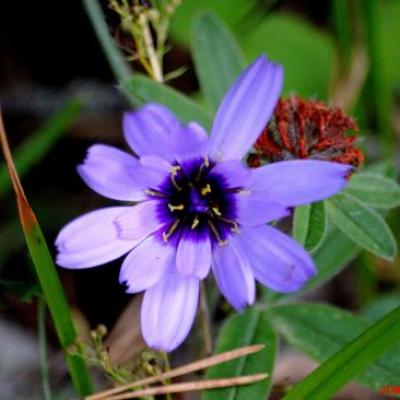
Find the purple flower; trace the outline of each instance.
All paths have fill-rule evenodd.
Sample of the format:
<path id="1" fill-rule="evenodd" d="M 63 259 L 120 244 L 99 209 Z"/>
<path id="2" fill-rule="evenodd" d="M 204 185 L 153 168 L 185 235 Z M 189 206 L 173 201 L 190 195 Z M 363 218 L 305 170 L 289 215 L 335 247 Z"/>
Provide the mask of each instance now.
<path id="1" fill-rule="evenodd" d="M 62 229 L 56 241 L 58 252 L 57 263 L 63 267 L 79 269 L 101 265 L 128 253 L 123 262 L 119 281 L 125 284 L 129 294 L 145 291 L 141 316 L 143 335 L 149 346 L 167 351 L 175 349 L 186 337 L 192 325 L 198 304 L 199 284 L 208 274 L 211 267 L 220 290 L 233 307 L 239 311 L 255 301 L 255 280 L 278 292 L 291 292 L 299 289 L 317 272 L 308 253 L 292 239 L 266 223 L 288 216 L 291 207 L 320 200 L 333 195 L 344 187 L 350 166 L 325 161 L 307 160 L 284 161 L 254 169 L 247 169 L 241 161 L 269 120 L 280 94 L 283 77 L 282 68 L 261 56 L 243 72 L 225 96 L 216 115 L 209 139 L 203 128 L 194 122 L 183 126 L 166 107 L 158 104 L 149 104 L 134 112 L 127 113 L 123 120 L 125 138 L 138 158 L 109 146 L 97 144 L 90 148 L 84 163 L 78 167 L 78 172 L 89 187 L 105 197 L 139 204 L 100 209 L 79 217 Z"/>

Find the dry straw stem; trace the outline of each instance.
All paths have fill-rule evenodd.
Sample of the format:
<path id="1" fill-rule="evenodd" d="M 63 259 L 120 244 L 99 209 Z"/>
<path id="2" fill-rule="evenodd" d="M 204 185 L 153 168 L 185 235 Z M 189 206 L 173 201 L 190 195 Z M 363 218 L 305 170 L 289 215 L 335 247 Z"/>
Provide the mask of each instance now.
<path id="1" fill-rule="evenodd" d="M 131 399 L 146 396 L 166 394 L 184 392 L 223 388 L 233 386 L 244 385 L 257 382 L 264 379 L 268 378 L 268 374 L 261 373 L 263 374 L 257 374 L 239 377 L 207 380 L 175 384 L 144 389 L 133 392 L 115 396 L 107 397 L 107 400 L 116 400 Z"/>
<path id="2" fill-rule="evenodd" d="M 258 344 L 229 351 L 200 360 L 171 370 L 160 375 L 143 379 L 121 386 L 111 389 L 103 391 L 93 395 L 87 396 L 85 400 L 91 400 L 110 399 L 112 395 L 141 386 L 147 385 L 164 380 L 183 375 L 203 369 L 235 359 L 240 357 L 261 351 L 265 346 L 261 344 Z M 202 390 L 200 389 L 190 389 L 185 390 Z M 226 386 L 230 386 L 233 384 L 231 383 Z M 140 392 L 138 390 L 135 395 Z M 196 385 L 200 383 L 197 381 Z M 225 382 L 228 380 L 222 380 Z M 130 393 L 131 396 L 134 393 Z"/>

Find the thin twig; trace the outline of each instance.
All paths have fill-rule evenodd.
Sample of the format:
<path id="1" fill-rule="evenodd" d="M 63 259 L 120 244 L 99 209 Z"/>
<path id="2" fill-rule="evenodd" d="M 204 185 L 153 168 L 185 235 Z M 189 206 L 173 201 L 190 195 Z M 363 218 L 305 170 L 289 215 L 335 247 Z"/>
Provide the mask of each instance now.
<path id="1" fill-rule="evenodd" d="M 157 376 L 146 378 L 121 386 L 103 391 L 86 397 L 86 400 L 97 400 L 107 398 L 112 395 L 140 386 L 147 385 L 167 379 L 187 374 L 198 370 L 205 369 L 211 366 L 219 364 L 247 355 L 261 351 L 265 346 L 261 344 L 258 344 L 229 351 L 200 360 L 171 370 Z"/>
<path id="2" fill-rule="evenodd" d="M 244 385 L 257 382 L 268 378 L 269 374 L 256 374 L 245 376 L 232 378 L 216 379 L 173 384 L 168 386 L 162 386 L 139 390 L 134 392 L 123 394 L 106 398 L 109 400 L 120 400 L 137 398 L 149 395 L 158 395 L 163 394 L 196 391 L 234 386 Z"/>

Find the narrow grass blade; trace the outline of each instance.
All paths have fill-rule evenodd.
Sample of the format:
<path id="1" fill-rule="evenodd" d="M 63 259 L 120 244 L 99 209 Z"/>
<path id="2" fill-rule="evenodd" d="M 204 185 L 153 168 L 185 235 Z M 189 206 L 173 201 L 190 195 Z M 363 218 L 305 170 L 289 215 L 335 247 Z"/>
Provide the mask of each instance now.
<path id="1" fill-rule="evenodd" d="M 285 396 L 283 400 L 326 400 L 330 399 L 347 383 L 361 373 L 382 354 L 396 343 L 400 341 L 400 308 L 397 308 L 367 329 L 359 336 L 336 353 L 298 384 Z"/>
<path id="2" fill-rule="evenodd" d="M 26 197 L 15 168 L 7 140 L 2 120 L 0 113 L 0 139 L 7 166 L 15 193 L 17 206 L 20 220 L 25 238 L 40 284 L 52 317 L 56 331 L 62 347 L 65 352 L 66 360 L 72 380 L 76 390 L 79 395 L 86 395 L 92 392 L 91 380 L 85 363 L 82 357 L 75 353 L 70 352 L 70 347 L 75 347 L 75 342 L 77 337 L 75 329 L 72 321 L 71 314 L 65 295 L 50 253 L 38 222 L 34 213 Z"/>
<path id="3" fill-rule="evenodd" d="M 17 148 L 14 154 L 14 160 L 16 168 L 20 177 L 26 174 L 31 168 L 34 165 L 42 159 L 56 142 L 66 131 L 69 126 L 75 119 L 80 111 L 81 105 L 80 100 L 74 99 L 65 104 L 59 111 L 49 118 L 47 122 L 38 130 L 34 133 L 22 144 Z M 11 183 L 7 169 L 5 165 L 0 165 L 0 196 L 8 191 L 11 187 Z"/>
<path id="4" fill-rule="evenodd" d="M 42 383 L 42 387 L 44 400 L 51 400 L 52 397 L 51 394 L 49 379 L 48 354 L 47 352 L 46 329 L 46 303 L 42 296 L 38 297 L 37 311 L 37 315 L 38 335 L 40 359 L 40 364 Z"/>

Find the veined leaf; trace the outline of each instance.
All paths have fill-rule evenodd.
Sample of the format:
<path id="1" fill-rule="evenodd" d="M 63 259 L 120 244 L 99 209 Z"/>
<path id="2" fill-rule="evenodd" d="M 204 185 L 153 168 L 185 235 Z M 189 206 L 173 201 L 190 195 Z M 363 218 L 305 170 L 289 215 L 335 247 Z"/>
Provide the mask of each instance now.
<path id="1" fill-rule="evenodd" d="M 377 174 L 363 172 L 353 175 L 350 180 L 348 186 L 345 191 L 355 197 L 362 202 L 377 208 L 393 208 L 400 205 L 400 186 L 396 181 Z"/>
<path id="2" fill-rule="evenodd" d="M 225 323 L 217 339 L 216 353 L 219 353 L 236 348 L 253 344 L 265 344 L 266 347 L 258 353 L 209 368 L 206 375 L 207 379 L 214 379 L 228 377 L 235 377 L 258 373 L 267 373 L 271 376 L 273 368 L 277 344 L 277 338 L 275 333 L 268 321 L 268 316 L 266 312 L 254 308 L 250 308 L 243 313 L 229 318 Z M 266 399 L 271 388 L 272 379 L 268 379 L 247 386 L 205 391 L 203 395 L 203 400 L 227 400 Z"/>
<path id="3" fill-rule="evenodd" d="M 326 233 L 327 224 L 327 220 L 324 201 L 319 202 L 296 207 L 294 215 L 293 226 L 293 237 L 309 251 L 311 252 L 316 250 L 321 244 Z"/>
<path id="4" fill-rule="evenodd" d="M 211 106 L 212 111 L 216 111 L 218 106 L 227 90 L 237 77 L 245 66 L 245 61 L 240 49 L 232 34 L 221 20 L 214 14 L 205 13 L 196 17 L 193 22 L 192 29 L 192 39 L 191 46 L 196 72 L 200 82 L 201 90 L 203 94 Z"/>
<path id="5" fill-rule="evenodd" d="M 397 249 L 396 242 L 390 229 L 382 217 L 377 212 L 349 194 L 342 193 L 334 196 L 327 200 L 327 209 L 331 220 L 339 229 L 358 245 L 380 257 L 391 260 L 395 256 Z"/>
<path id="6" fill-rule="evenodd" d="M 184 95 L 178 92 L 172 88 L 160 83 L 154 81 L 144 76 L 136 76 L 122 83 L 123 88 L 131 97 L 137 106 L 149 102 L 155 102 L 160 103 L 170 108 L 175 115 L 184 122 L 196 121 L 200 124 L 208 131 L 211 126 L 211 117 L 191 99 Z"/>
<path id="7" fill-rule="evenodd" d="M 399 333 L 400 325 L 400 307 L 371 326 L 366 320 L 346 312 L 327 305 L 298 304 L 274 307 L 271 311 L 272 319 L 275 325 L 289 342 L 296 348 L 302 351 L 323 364 L 297 385 L 285 396 L 283 400 L 329 400 L 343 385 L 356 378 L 365 385 L 374 389 L 378 389 L 384 385 L 397 384 L 400 374 L 400 346 L 393 347 L 400 339 Z M 389 353 L 385 351 L 392 347 Z"/>

